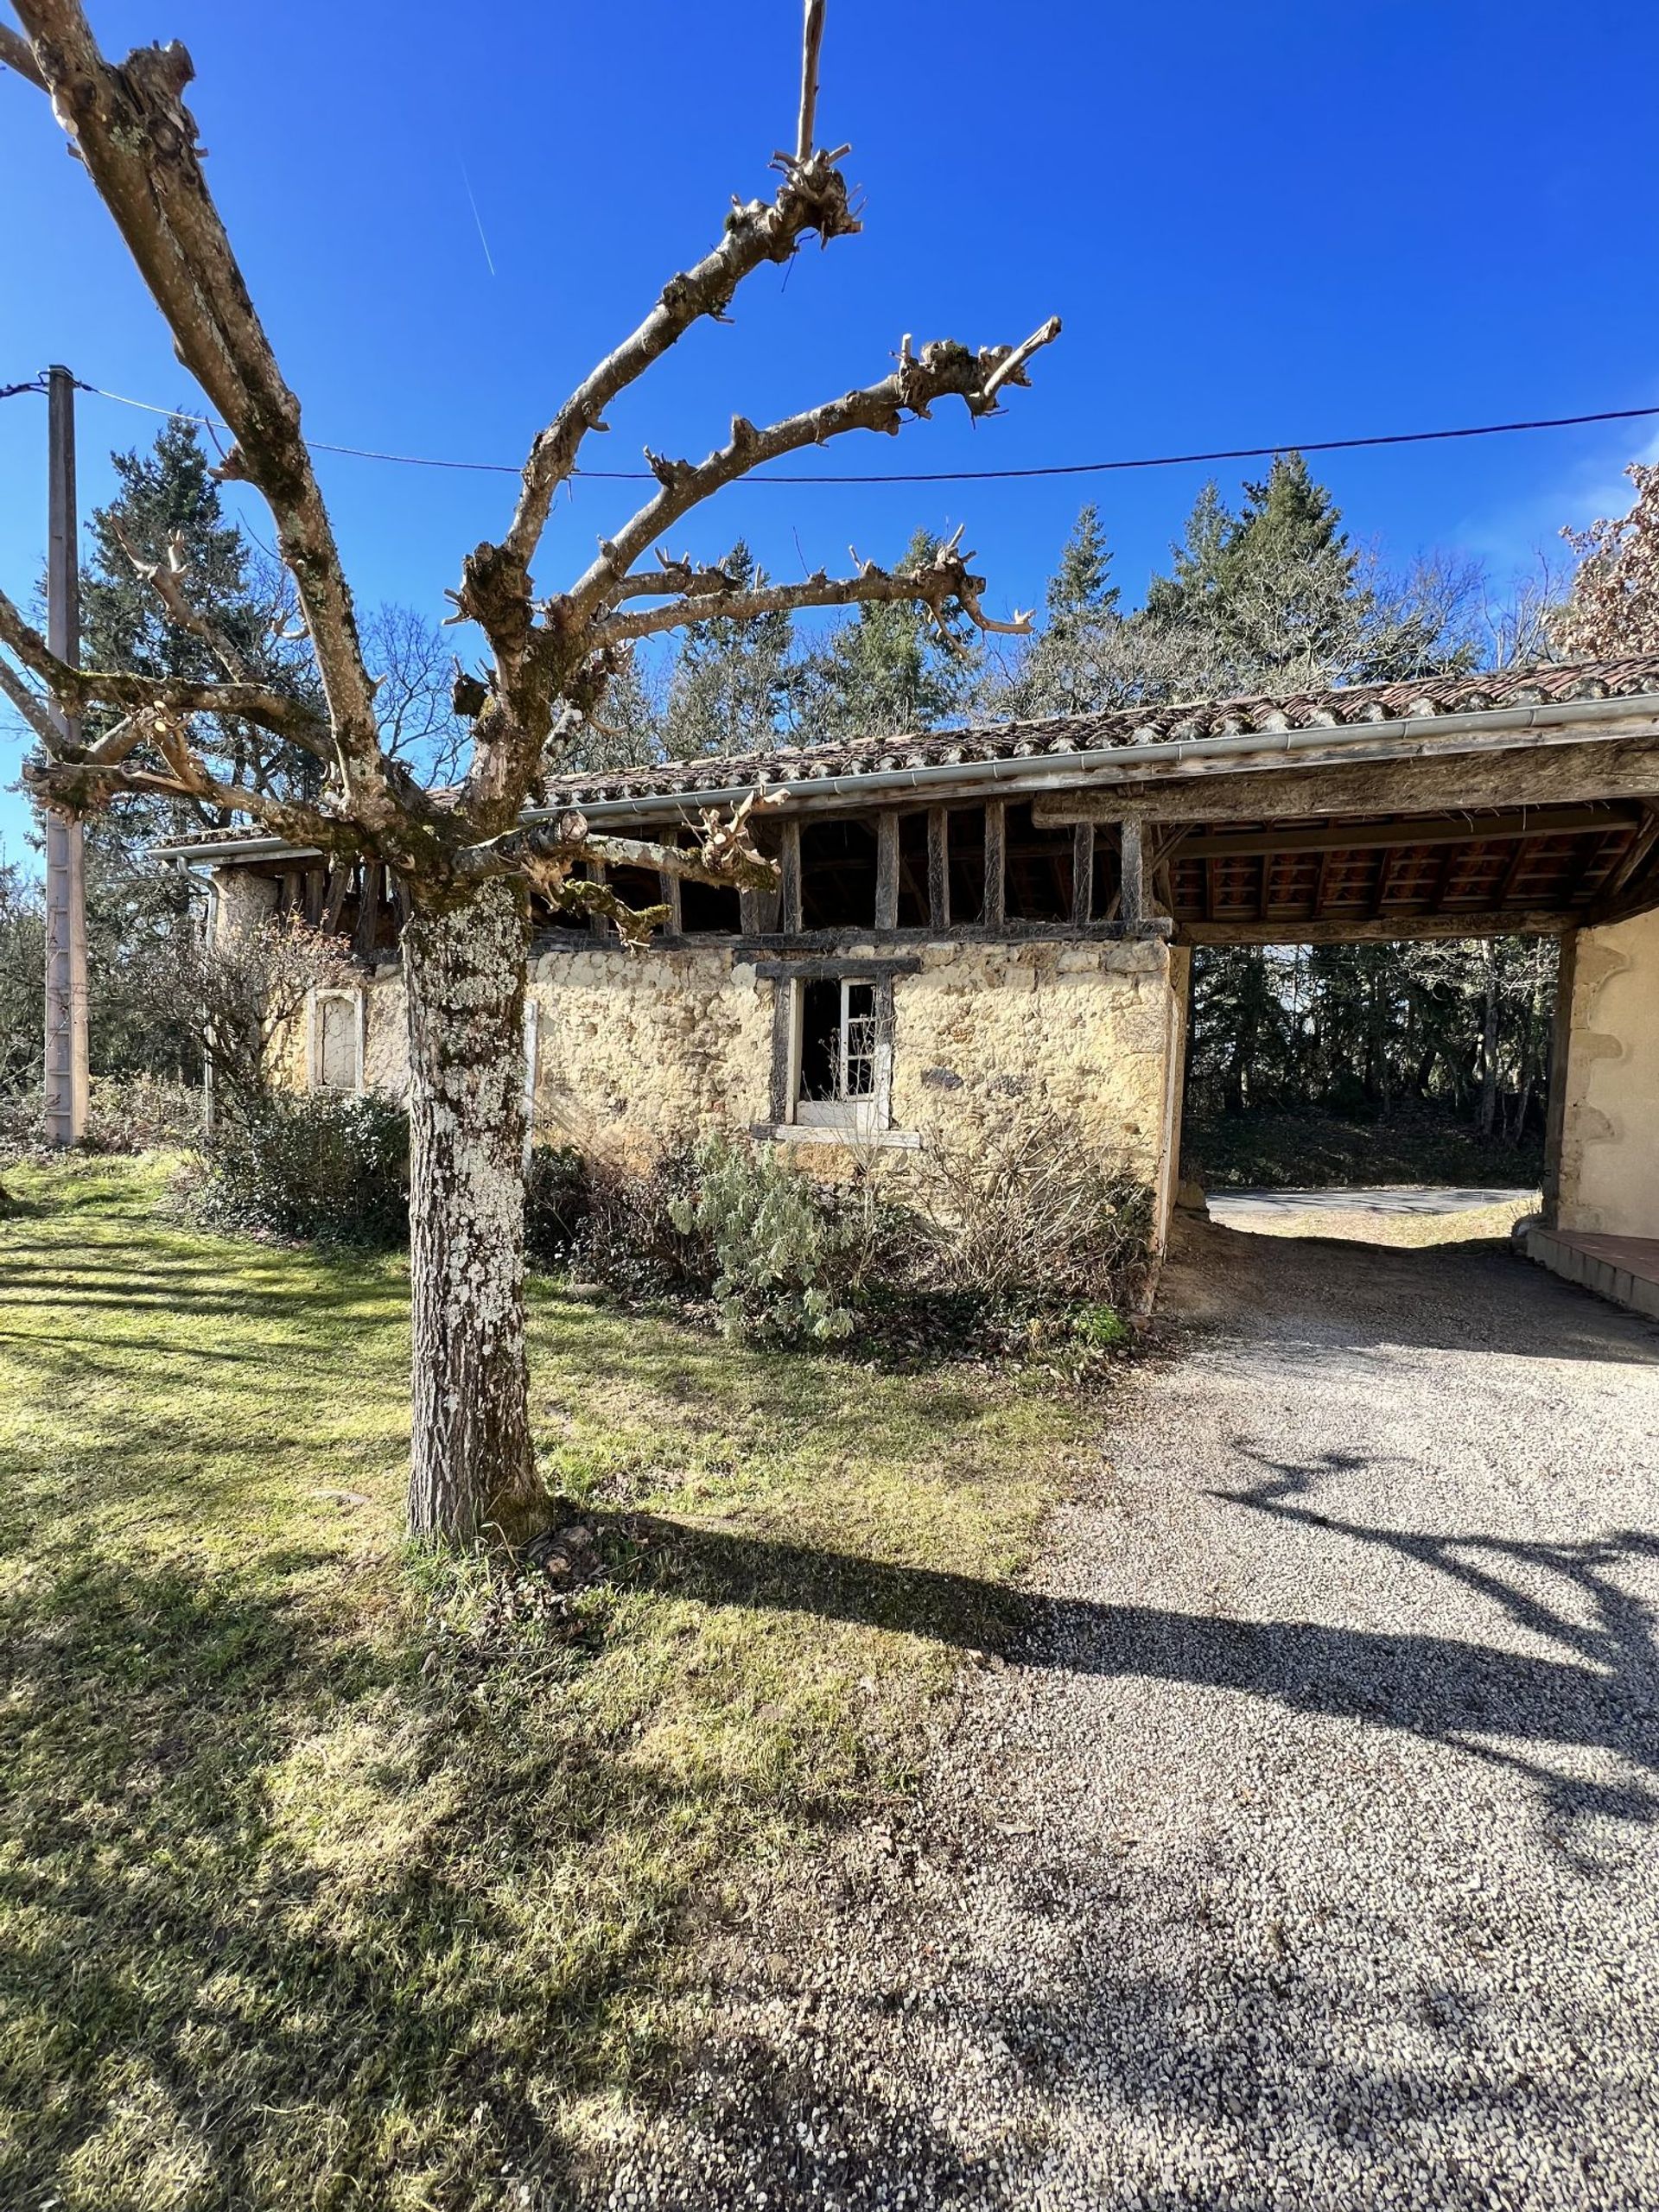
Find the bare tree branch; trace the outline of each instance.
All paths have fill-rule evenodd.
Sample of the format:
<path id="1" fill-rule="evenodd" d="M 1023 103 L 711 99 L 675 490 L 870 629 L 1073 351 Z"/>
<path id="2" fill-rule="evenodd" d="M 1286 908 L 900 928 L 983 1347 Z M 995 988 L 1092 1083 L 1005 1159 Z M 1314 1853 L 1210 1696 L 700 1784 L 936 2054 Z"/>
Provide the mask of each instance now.
<path id="1" fill-rule="evenodd" d="M 164 561 L 149 562 L 131 543 L 117 512 L 111 509 L 108 524 L 140 579 L 151 587 L 172 621 L 205 644 L 233 682 L 249 681 L 247 664 L 232 642 L 211 620 L 190 604 L 183 591 L 189 574 L 185 560 L 182 531 L 174 531 L 168 541 Z"/>
<path id="2" fill-rule="evenodd" d="M 47 83 L 36 63 L 28 41 L 14 29 L 0 23 L 0 67 L 8 67 L 41 90 L 48 90 Z"/>
<path id="3" fill-rule="evenodd" d="M 9 662 L 0 658 L 0 690 L 44 746 L 57 744 L 60 736 L 47 699 L 27 685 Z"/>
<path id="4" fill-rule="evenodd" d="M 595 643 L 615 644 L 720 618 L 743 622 L 770 613 L 862 604 L 908 601 L 926 604 L 942 625 L 945 608 L 958 604 L 982 631 L 1019 635 L 1029 634 L 1031 617 L 1018 613 L 1007 622 L 986 615 L 980 602 L 985 578 L 969 574 L 954 541 L 918 569 L 893 574 L 867 562 L 857 576 L 831 579 L 823 569 L 803 582 L 739 591 L 710 591 L 679 600 L 664 607 L 613 614 L 594 626 Z"/>
<path id="5" fill-rule="evenodd" d="M 331 757 L 327 729 L 298 702 L 259 683 L 216 683 L 78 669 L 53 655 L 41 633 L 27 622 L 8 595 L 0 590 L 0 640 L 30 672 L 41 679 L 67 713 L 76 715 L 99 703 L 157 713 L 173 720 L 200 713 L 237 716 L 290 740 L 322 758 Z M 61 733 L 54 728 L 46 743 L 59 757 L 68 758 Z"/>
<path id="6" fill-rule="evenodd" d="M 617 601 L 639 597 L 678 594 L 687 596 L 706 595 L 740 589 L 737 577 L 716 565 L 695 565 L 688 554 L 675 560 L 658 550 L 657 557 L 661 566 L 657 572 L 639 571 L 627 576 L 612 596 Z"/>
<path id="7" fill-rule="evenodd" d="M 255 483 L 272 509 L 284 562 L 295 576 L 315 650 L 342 776 L 371 831 L 390 819 L 393 807 L 376 737 L 372 689 L 363 664 L 349 587 L 301 431 L 299 404 L 283 379 L 201 172 L 196 125 L 181 97 L 194 67 L 181 45 L 137 48 L 118 68 L 105 60 L 78 0 L 14 0 L 60 122 L 69 134 L 173 334 L 181 358 L 229 423 L 238 441 L 224 472 Z"/>
<path id="8" fill-rule="evenodd" d="M 805 164 L 814 149 L 816 111 L 819 86 L 819 60 L 824 28 L 825 0 L 805 0 L 802 79 L 796 157 L 798 163 Z"/>
<path id="9" fill-rule="evenodd" d="M 752 818 L 769 804 L 766 793 L 756 790 L 728 817 L 707 810 L 701 811 L 697 845 L 688 847 L 594 833 L 582 812 L 569 809 L 549 822 L 526 825 L 486 844 L 470 848 L 458 856 L 465 873 L 483 875 L 524 871 L 537 881 L 588 861 L 640 868 L 683 880 L 766 892 L 778 888 L 778 864 L 755 852 L 750 840 Z"/>
<path id="10" fill-rule="evenodd" d="M 283 799 L 239 782 L 225 782 L 205 770 L 183 745 L 163 739 L 155 730 L 142 730 L 138 741 L 156 743 L 162 751 L 167 770 L 126 766 L 118 760 L 54 760 L 24 766 L 24 787 L 54 804 L 82 814 L 121 792 L 138 792 L 197 801 L 230 814 L 251 816 L 260 828 L 296 844 L 353 856 L 364 852 L 365 842 L 360 826 L 299 801 Z"/>
<path id="11" fill-rule="evenodd" d="M 897 369 L 886 378 L 760 429 L 741 416 L 734 418 L 731 439 L 702 463 L 653 463 L 661 487 L 611 541 L 601 540 L 600 556 L 566 597 L 550 603 L 549 623 L 561 626 L 588 618 L 595 607 L 615 597 L 633 564 L 666 530 L 703 501 L 765 463 L 857 429 L 897 434 L 906 414 L 925 418 L 937 400 L 957 396 L 976 416 L 994 411 L 1002 386 L 1027 384 L 1026 365 L 1034 353 L 1060 334 L 1058 317 L 1050 319 L 1018 347 L 986 347 L 976 353 L 953 340 L 931 341 L 916 356 L 905 341 Z"/>
<path id="12" fill-rule="evenodd" d="M 585 435 L 603 426 L 603 410 L 650 367 L 700 317 L 722 318 L 743 278 L 767 262 L 782 263 L 791 257 L 805 235 L 815 232 L 825 241 L 857 232 L 836 155 L 819 153 L 787 165 L 773 200 L 733 205 L 720 243 L 690 269 L 671 277 L 652 312 L 577 387 L 537 438 L 524 466 L 520 498 L 499 554 L 528 605 L 528 574 L 557 488 L 571 474 Z M 460 603 L 494 637 L 491 619 L 496 571 L 479 556 L 497 549 L 480 549 L 469 563 Z"/>

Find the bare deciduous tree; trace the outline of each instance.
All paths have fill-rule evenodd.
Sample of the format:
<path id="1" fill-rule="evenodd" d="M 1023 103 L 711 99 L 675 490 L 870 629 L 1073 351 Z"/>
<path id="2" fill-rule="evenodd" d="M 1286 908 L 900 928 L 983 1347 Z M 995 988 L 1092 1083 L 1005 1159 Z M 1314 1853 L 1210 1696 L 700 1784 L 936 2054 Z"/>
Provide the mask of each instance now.
<path id="1" fill-rule="evenodd" d="M 346 940 L 330 937 L 291 913 L 210 938 L 193 936 L 159 946 L 142 965 L 143 978 L 158 993 L 164 993 L 212 1073 L 216 1116 L 245 1123 L 257 1115 L 273 1090 L 276 1056 L 291 1047 L 295 1029 L 314 990 L 356 990 L 362 979 Z"/>
<path id="2" fill-rule="evenodd" d="M 1651 653 L 1659 644 L 1659 465 L 1632 463 L 1627 472 L 1636 486 L 1636 499 L 1624 518 L 1598 519 L 1586 532 L 1564 529 L 1562 536 L 1581 560 L 1568 604 L 1559 621 L 1558 634 L 1565 651 L 1583 658 L 1607 658 Z"/>
<path id="3" fill-rule="evenodd" d="M 141 47 L 116 64 L 101 53 L 79 0 L 14 0 L 22 32 L 0 26 L 0 59 L 41 90 L 130 251 L 186 364 L 234 436 L 221 474 L 254 486 L 268 504 L 315 662 L 322 709 L 262 685 L 226 652 L 221 682 L 184 682 L 70 669 L 10 601 L 0 596 L 3 680 L 41 740 L 35 788 L 50 804 L 86 810 L 137 791 L 201 798 L 305 846 L 384 861 L 407 886 L 412 911 L 404 943 L 410 1066 L 414 1404 L 410 1518 L 415 1534 L 462 1540 L 488 1529 L 516 1541 L 541 1516 L 527 1414 L 523 1295 L 520 1054 L 530 895 L 613 912 L 626 931 L 641 924 L 576 871 L 590 860 L 633 860 L 684 876 L 770 888 L 774 872 L 753 849 L 746 822 L 709 823 L 696 849 L 650 848 L 595 835 L 577 814 L 530 826 L 520 820 L 636 639 L 711 618 L 905 600 L 989 627 L 977 578 L 954 545 L 903 575 L 864 563 L 854 575 L 780 585 L 756 577 L 741 589 L 664 549 L 664 537 L 699 505 L 760 465 L 858 429 L 893 433 L 949 396 L 988 416 L 1059 327 L 1049 320 L 1020 344 L 973 350 L 952 340 L 901 346 L 891 374 L 766 427 L 735 416 L 728 441 L 700 461 L 649 453 L 656 490 L 563 589 L 538 589 L 532 571 L 552 503 L 611 404 L 702 317 L 723 317 L 746 277 L 790 259 L 810 235 L 826 244 L 858 230 L 836 150 L 818 149 L 814 129 L 823 4 L 808 0 L 798 134 L 772 198 L 734 204 L 713 250 L 669 280 L 640 324 L 571 392 L 533 442 L 507 531 L 464 559 L 454 610 L 483 631 L 490 658 L 480 675 L 458 677 L 453 701 L 470 734 L 466 774 L 452 792 L 426 791 L 385 744 L 371 664 L 300 419 L 204 177 L 196 124 L 183 99 L 194 69 L 181 45 Z M 226 781 L 192 736 L 198 717 L 231 714 L 312 752 L 323 772 L 315 804 Z M 99 707 L 122 717 L 89 743 L 74 719 Z"/>

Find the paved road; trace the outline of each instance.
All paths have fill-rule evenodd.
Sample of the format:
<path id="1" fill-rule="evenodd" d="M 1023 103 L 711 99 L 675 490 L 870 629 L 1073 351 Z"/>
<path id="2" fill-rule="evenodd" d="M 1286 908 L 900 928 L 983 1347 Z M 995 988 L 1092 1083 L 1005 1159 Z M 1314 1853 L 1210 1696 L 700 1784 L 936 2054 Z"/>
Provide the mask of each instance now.
<path id="1" fill-rule="evenodd" d="M 1205 1230 L 1186 1287 L 1211 1319 L 1192 1357 L 1137 1378 L 1090 1492 L 1062 1516 L 1043 1580 L 1047 1602 L 1020 1662 L 975 1674 L 911 1832 L 832 1859 L 774 1903 L 756 1939 L 724 1961 L 711 2040 L 673 2105 L 613 2169 L 614 2204 L 1097 2209 L 1630 2212 L 1659 2205 L 1659 1332 L 1496 1251 L 1349 1252 Z"/>

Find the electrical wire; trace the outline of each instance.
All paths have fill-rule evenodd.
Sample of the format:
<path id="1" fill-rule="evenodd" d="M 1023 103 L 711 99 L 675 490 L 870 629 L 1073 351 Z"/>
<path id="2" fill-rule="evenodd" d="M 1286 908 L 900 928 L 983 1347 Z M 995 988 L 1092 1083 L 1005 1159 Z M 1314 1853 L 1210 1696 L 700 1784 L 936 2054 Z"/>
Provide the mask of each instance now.
<path id="1" fill-rule="evenodd" d="M 1318 440 L 1290 440 L 1245 447 L 1020 467 L 885 473 L 760 473 L 738 480 L 744 483 L 784 486 L 914 485 L 1033 480 L 1262 459 L 1289 452 L 1313 454 L 1365 450 L 1659 418 L 1659 404 L 1424 430 Z M 311 452 L 400 466 L 518 476 L 519 465 L 408 454 L 307 439 Z M 77 390 L 140 411 L 229 434 L 228 426 L 217 420 L 118 394 L 77 378 Z M 576 469 L 574 475 L 589 481 L 655 481 L 649 470 Z M 40 381 L 0 388 L 0 397 L 45 388 Z"/>

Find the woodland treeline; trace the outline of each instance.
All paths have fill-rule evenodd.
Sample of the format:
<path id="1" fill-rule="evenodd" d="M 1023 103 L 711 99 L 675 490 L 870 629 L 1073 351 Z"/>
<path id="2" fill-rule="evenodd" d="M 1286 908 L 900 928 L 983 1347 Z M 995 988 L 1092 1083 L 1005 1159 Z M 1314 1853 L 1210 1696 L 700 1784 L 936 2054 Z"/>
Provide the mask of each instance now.
<path id="1" fill-rule="evenodd" d="M 575 740 L 575 758 L 590 769 L 928 728 L 969 718 L 1075 713 L 1136 702 L 1379 681 L 1553 657 L 1557 600 L 1548 575 L 1497 607 L 1477 569 L 1430 557 L 1395 573 L 1349 536 L 1332 497 L 1291 453 L 1231 502 L 1205 486 L 1141 607 L 1126 608 L 1098 512 L 1085 505 L 1058 555 L 1032 637 L 988 640 L 959 614 L 942 624 L 925 605 L 885 602 L 809 627 L 784 612 L 694 625 L 661 654 L 637 648 Z M 1518 1142 L 1541 1116 L 1554 972 L 1554 947 L 1518 942 L 1210 950 L 1197 963 L 1191 1077 L 1195 1109 L 1231 1113 L 1304 1101 L 1346 1115 L 1387 1117 L 1407 1101 L 1441 1108 L 1474 1129 Z M 86 663 L 148 674 L 211 676 L 211 648 L 169 616 L 144 569 L 169 567 L 267 685 L 305 696 L 315 667 L 299 641 L 288 580 L 229 516 L 192 425 L 169 422 L 149 451 L 116 454 L 117 497 L 91 518 L 82 598 Z M 193 1045 L 155 977 L 192 904 L 188 883 L 147 856 L 153 842 L 209 824 L 205 810 L 140 799 L 88 823 L 92 1059 L 97 1071 L 196 1077 Z M 385 741 L 422 782 L 442 782 L 453 771 L 465 735 L 450 702 L 454 667 L 447 633 L 410 609 L 388 606 L 368 618 L 368 652 Z M 0 1089 L 28 1088 L 37 1077 L 41 1040 L 41 910 L 30 871 L 16 865 L 0 873 Z M 223 734 L 243 773 L 269 789 L 307 793 L 317 771 L 310 755 L 249 727 Z M 741 541 L 719 565 L 746 587 L 760 574 Z M 923 565 L 941 541 L 919 533 L 904 561 Z"/>

